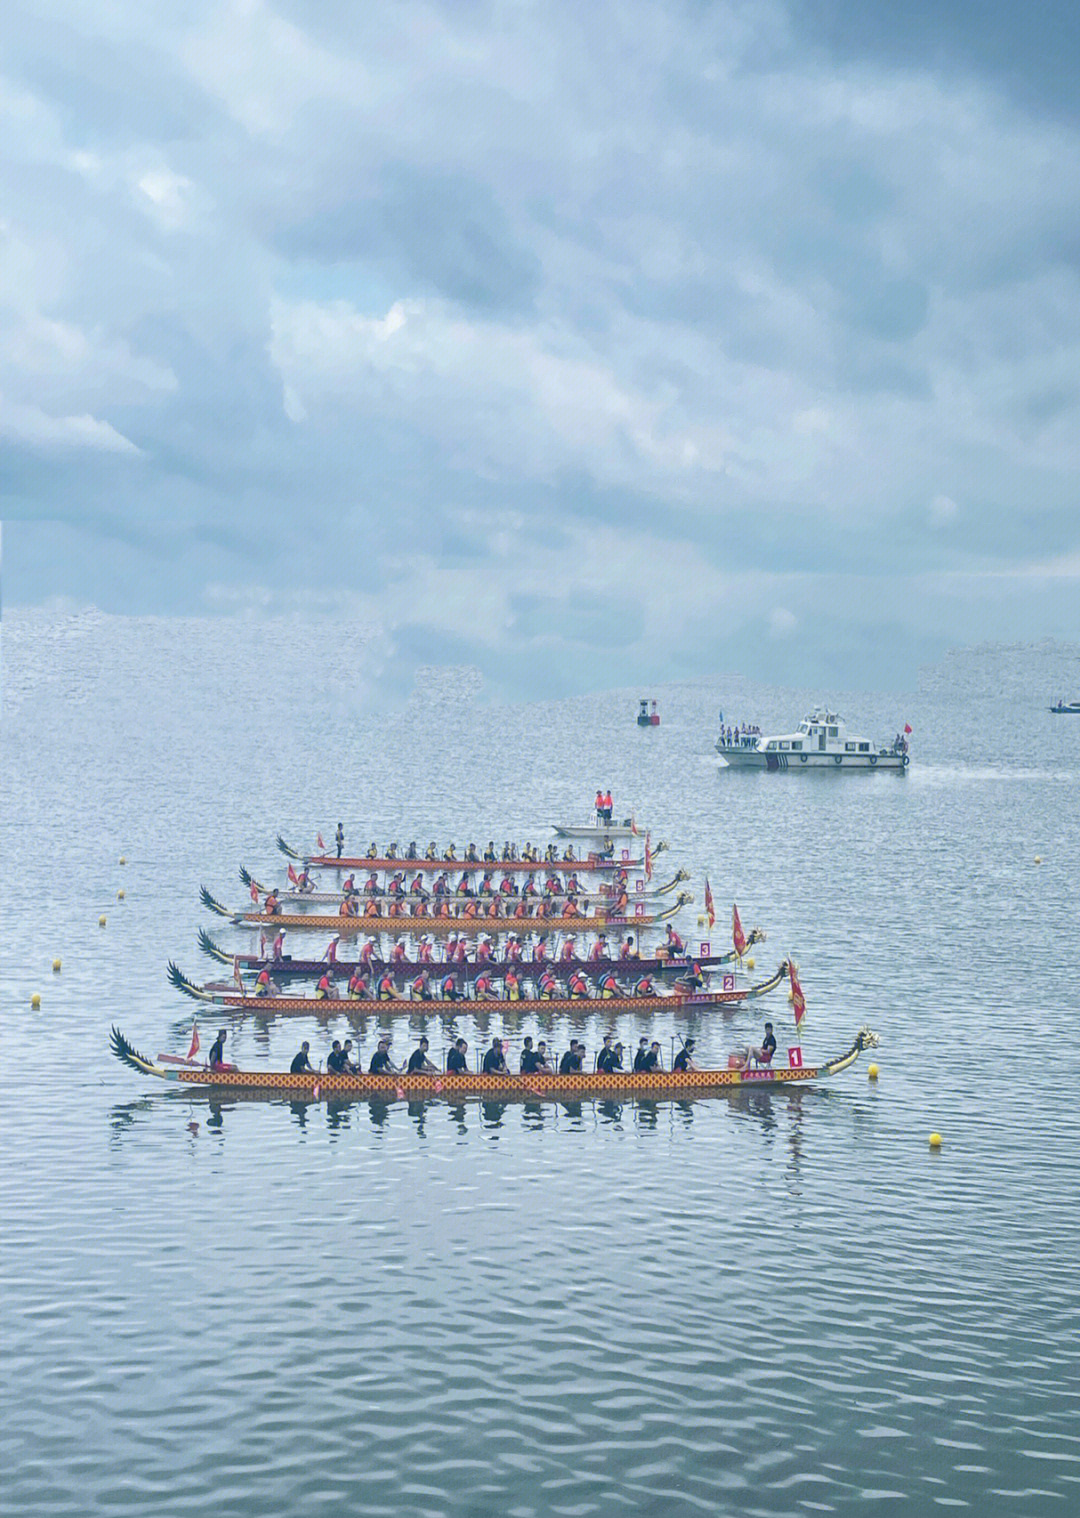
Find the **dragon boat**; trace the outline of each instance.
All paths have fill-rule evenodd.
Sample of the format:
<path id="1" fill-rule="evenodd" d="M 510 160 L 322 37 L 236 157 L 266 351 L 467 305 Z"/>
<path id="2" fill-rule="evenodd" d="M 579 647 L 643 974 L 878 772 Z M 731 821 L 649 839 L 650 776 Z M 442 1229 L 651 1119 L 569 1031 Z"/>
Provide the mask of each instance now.
<path id="1" fill-rule="evenodd" d="M 768 935 L 756 927 L 747 936 L 742 956 L 733 949 L 724 954 L 690 953 L 677 956 L 642 956 L 631 961 L 605 959 L 598 962 L 582 957 L 558 961 L 558 972 L 579 970 L 586 975 L 612 968 L 623 972 L 656 976 L 685 975 L 696 965 L 704 974 L 734 964 Z M 286 956 L 281 958 L 245 952 L 232 953 L 221 947 L 204 928 L 199 928 L 198 943 L 203 952 L 221 964 L 258 972 L 265 968 L 277 979 L 318 977 L 328 968 L 326 959 L 309 959 Z M 454 971 L 463 983 L 471 980 L 484 969 L 498 977 L 510 963 L 503 958 L 485 963 L 433 961 L 427 968 L 442 974 Z M 357 966 L 357 960 L 339 959 L 336 963 L 336 971 L 347 978 Z M 373 956 L 369 969 L 380 972 L 392 966 L 387 958 Z M 536 967 L 531 959 L 515 962 L 515 970 L 526 974 Z M 408 959 L 402 968 L 418 971 L 424 965 L 418 960 Z"/>
<path id="2" fill-rule="evenodd" d="M 738 1068 L 640 1072 L 584 1072 L 566 1075 L 449 1073 L 372 1075 L 362 1073 L 346 1075 L 276 1071 L 215 1070 L 182 1062 L 170 1064 L 155 1063 L 140 1054 L 116 1027 L 112 1027 L 110 1049 L 121 1062 L 138 1073 L 190 1088 L 210 1088 L 214 1093 L 261 1094 L 306 1100 L 365 1097 L 388 1103 L 439 1099 L 449 1102 L 470 1098 L 501 1100 L 663 1099 L 727 1094 L 748 1090 L 786 1090 L 824 1084 L 853 1066 L 863 1051 L 877 1046 L 879 1037 L 867 1027 L 861 1028 L 847 1052 L 819 1065 L 805 1065 L 798 1061 L 785 1067 Z"/>
<path id="3" fill-rule="evenodd" d="M 758 984 L 715 991 L 673 989 L 650 996 L 637 995 L 541 998 L 533 994 L 511 999 L 505 997 L 445 999 L 432 995 L 430 999 L 412 998 L 399 986 L 393 999 L 306 996 L 258 995 L 234 985 L 218 983 L 195 984 L 171 961 L 168 966 L 168 977 L 174 988 L 203 1003 L 256 1012 L 325 1017 L 341 1014 L 356 1014 L 365 1010 L 445 1013 L 453 1016 L 456 1011 L 496 1007 L 518 1011 L 524 1007 L 548 1013 L 597 1008 L 613 1013 L 673 1010 L 705 1010 L 716 1007 L 732 1007 L 768 994 L 780 986 L 790 971 L 785 960 L 773 975 Z"/>
<path id="4" fill-rule="evenodd" d="M 338 906 L 343 898 L 341 891 L 303 890 L 294 885 L 282 888 L 268 887 L 253 876 L 245 866 L 239 868 L 239 878 L 252 894 L 252 901 L 274 890 L 281 901 L 302 906 Z M 565 900 L 568 894 L 583 905 L 605 906 L 618 897 L 619 891 L 615 885 L 602 885 L 597 889 L 537 893 L 531 900 Z M 678 869 L 672 879 L 655 887 L 639 881 L 635 890 L 626 890 L 627 900 L 636 903 L 651 903 L 669 894 L 690 878 L 686 869 Z M 450 893 L 439 898 L 452 906 L 461 906 L 471 900 L 490 901 L 492 895 L 499 895 L 505 903 L 517 904 L 522 898 L 515 887 L 515 893 L 495 890 L 488 895 Z M 435 899 L 429 894 L 422 897 L 412 890 L 404 890 L 393 899 L 406 903 Z M 351 893 L 361 900 L 366 900 L 370 894 L 365 886 Z M 379 899 L 388 898 L 385 886 L 378 894 Z M 560 887 L 565 887 L 566 882 L 560 879 Z"/>
<path id="5" fill-rule="evenodd" d="M 445 936 L 451 933 L 506 933 L 510 931 L 526 931 L 541 920 L 553 931 L 580 933 L 604 932 L 612 928 L 640 929 L 661 923 L 674 916 L 691 898 L 681 891 L 669 908 L 648 912 L 643 904 L 636 906 L 632 914 L 578 914 L 539 919 L 533 917 L 516 919 L 509 915 L 450 916 L 419 914 L 362 913 L 358 915 L 246 912 L 238 912 L 219 903 L 206 888 L 202 886 L 199 897 L 206 908 L 232 922 L 234 926 L 255 929 L 266 926 L 303 931 L 337 931 L 344 937 L 364 933 L 386 932 L 398 935 L 411 932 Z"/>
<path id="6" fill-rule="evenodd" d="M 639 869 L 645 866 L 644 857 L 631 857 L 630 849 L 621 849 L 618 857 L 611 851 L 593 850 L 580 858 L 574 853 L 572 845 L 557 859 L 470 860 L 456 853 L 451 857 L 412 859 L 395 854 L 336 857 L 321 850 L 308 854 L 299 853 L 278 834 L 277 847 L 286 858 L 310 868 L 345 870 L 369 869 L 438 872 L 445 870 L 505 870 L 513 872 L 536 871 L 548 867 L 563 868 L 569 865 L 580 871 L 598 872 L 611 871 L 621 868 Z M 660 840 L 651 850 L 654 857 L 667 850 L 670 845 Z"/>

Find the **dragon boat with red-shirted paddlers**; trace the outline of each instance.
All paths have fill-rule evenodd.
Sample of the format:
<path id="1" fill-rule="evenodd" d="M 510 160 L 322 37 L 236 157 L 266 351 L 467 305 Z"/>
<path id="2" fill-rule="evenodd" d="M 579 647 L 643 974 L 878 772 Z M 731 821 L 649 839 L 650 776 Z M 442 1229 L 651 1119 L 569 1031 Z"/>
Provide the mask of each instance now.
<path id="1" fill-rule="evenodd" d="M 867 1027 L 860 1029 L 848 1051 L 819 1065 L 803 1064 L 799 1047 L 789 1052 L 789 1065 L 749 1068 L 732 1055 L 727 1068 L 633 1071 L 582 1071 L 567 1074 L 453 1073 L 442 1071 L 408 1074 L 332 1073 L 310 1070 L 296 1074 L 286 1071 L 242 1070 L 232 1066 L 212 1068 L 179 1057 L 158 1055 L 158 1064 L 140 1055 L 115 1026 L 109 1042 L 114 1056 L 136 1072 L 187 1088 L 208 1088 L 216 1094 L 267 1095 L 296 1100 L 367 1098 L 388 1103 L 438 1099 L 448 1102 L 469 1099 L 576 1102 L 587 1099 L 663 1099 L 720 1096 L 748 1090 L 789 1090 L 824 1084 L 853 1066 L 863 1051 L 878 1046 L 878 1036 Z"/>
<path id="2" fill-rule="evenodd" d="M 375 869 L 380 870 L 414 870 L 427 873 L 448 869 L 468 870 L 503 869 L 513 872 L 535 871 L 551 865 L 559 868 L 576 867 L 579 871 L 606 872 L 622 868 L 633 870 L 646 868 L 646 857 L 632 857 L 630 850 L 598 847 L 580 856 L 571 844 L 560 853 L 549 846 L 542 852 L 526 844 L 527 858 L 515 849 L 508 857 L 484 858 L 470 845 L 460 851 L 455 847 L 422 855 L 400 854 L 394 845 L 368 853 L 361 856 L 345 855 L 338 857 L 322 848 L 305 855 L 292 847 L 278 834 L 277 847 L 286 858 L 309 868 L 343 870 Z M 667 849 L 669 845 L 662 841 L 648 847 L 654 857 Z"/>
<path id="3" fill-rule="evenodd" d="M 600 968 L 614 967 L 622 974 L 648 974 L 666 979 L 676 976 L 705 975 L 732 965 L 768 936 L 756 927 L 746 935 L 741 955 L 733 949 L 723 954 L 711 954 L 709 943 L 699 943 L 697 952 L 642 954 L 636 949 L 625 958 L 608 954 L 592 960 L 587 953 L 565 959 L 559 958 L 559 934 L 538 935 L 536 942 L 554 940 L 552 955 L 557 957 L 537 961 L 532 958 L 535 948 L 524 941 L 531 935 L 516 935 L 523 943 L 522 957 L 512 961 L 502 957 L 484 962 L 431 957 L 427 959 L 406 957 L 402 963 L 404 969 L 427 967 L 441 972 L 454 971 L 462 982 L 472 981 L 484 969 L 500 974 L 512 962 L 518 971 L 538 971 L 542 964 L 556 964 L 559 971 L 579 970 L 592 975 Z M 210 958 L 230 967 L 237 962 L 242 970 L 258 973 L 265 969 L 276 979 L 319 977 L 327 968 L 328 958 L 304 958 L 284 954 L 239 952 L 234 954 L 221 947 L 203 927 L 198 930 L 198 945 Z M 337 973 L 347 977 L 360 963 L 358 959 L 342 958 L 333 960 Z M 390 957 L 373 954 L 366 968 L 376 973 L 394 965 Z"/>
<path id="4" fill-rule="evenodd" d="M 352 995 L 338 993 L 340 975 L 323 965 L 324 993 L 306 996 L 285 995 L 266 971 L 249 987 L 237 968 L 232 983 L 195 984 L 171 961 L 168 966 L 169 983 L 188 996 L 205 1003 L 263 1014 L 276 1013 L 325 1017 L 369 1010 L 447 1013 L 483 1006 L 520 1011 L 524 1006 L 548 1013 L 594 1008 L 612 1013 L 731 1008 L 771 993 L 790 975 L 789 961 L 783 961 L 772 976 L 754 985 L 710 991 L 700 985 L 652 990 L 651 977 L 643 976 L 630 988 L 617 981 L 612 967 L 595 974 L 592 986 L 582 971 L 567 971 L 560 965 L 548 971 L 547 992 L 542 978 L 515 971 L 512 980 L 492 974 L 489 966 L 480 966 L 469 995 L 463 993 L 451 968 L 419 966 L 415 975 L 405 976 L 391 967 L 372 977 L 357 971 L 357 985 L 363 984 L 363 991 Z M 650 985 L 649 991 L 641 989 L 642 981 Z M 476 981 L 484 988 L 476 994 Z"/>
<path id="5" fill-rule="evenodd" d="M 266 886 L 241 865 L 238 876 L 249 892 L 253 905 L 270 895 L 290 908 L 339 907 L 345 897 L 355 898 L 362 906 L 369 898 L 380 902 L 423 903 L 429 913 L 435 903 L 444 902 L 451 907 L 463 907 L 471 900 L 489 903 L 496 895 L 502 899 L 507 915 L 522 901 L 529 905 L 561 903 L 571 896 L 584 908 L 608 909 L 617 902 L 625 907 L 656 903 L 690 878 L 686 869 L 679 869 L 668 882 L 654 886 L 639 878 L 632 888 L 624 875 L 590 888 L 582 884 L 575 869 L 565 873 L 546 867 L 526 877 L 520 885 L 506 873 L 496 882 L 501 867 L 484 868 L 474 889 L 467 866 L 455 884 L 447 877 L 459 875 L 458 867 L 442 872 L 431 885 L 421 884 L 419 875 L 407 882 L 407 871 L 395 871 L 385 884 L 377 880 L 378 871 L 370 871 L 362 886 L 353 882 L 353 871 L 336 891 L 317 890 L 305 871 L 299 875 L 289 867 L 289 887 Z"/>
<path id="6" fill-rule="evenodd" d="M 681 892 L 669 908 L 648 912 L 643 903 L 631 912 L 565 913 L 549 918 L 526 917 L 517 919 L 505 911 L 501 897 L 481 904 L 475 897 L 459 910 L 459 915 L 426 910 L 397 910 L 412 903 L 393 902 L 385 912 L 370 909 L 382 905 L 371 901 L 360 911 L 358 903 L 344 902 L 337 915 L 252 911 L 238 912 L 219 903 L 204 886 L 199 893 L 204 906 L 238 926 L 250 929 L 273 926 L 293 931 L 337 930 L 342 936 L 353 936 L 361 932 L 422 933 L 444 936 L 454 933 L 505 933 L 543 921 L 549 929 L 575 933 L 602 932 L 613 927 L 624 927 L 636 930 L 667 921 L 692 898 Z"/>

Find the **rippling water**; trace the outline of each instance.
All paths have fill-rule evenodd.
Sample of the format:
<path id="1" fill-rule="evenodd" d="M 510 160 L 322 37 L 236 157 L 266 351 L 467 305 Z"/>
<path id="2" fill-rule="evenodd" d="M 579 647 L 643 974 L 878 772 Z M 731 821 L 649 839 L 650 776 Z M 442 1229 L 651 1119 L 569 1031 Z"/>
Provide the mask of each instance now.
<path id="1" fill-rule="evenodd" d="M 1072 1079 L 1080 987 L 1076 947 L 1080 723 L 1044 711 L 1065 675 L 1059 654 L 974 652 L 926 674 L 912 697 L 845 697 L 850 723 L 874 738 L 913 723 L 915 763 L 907 777 L 762 776 L 719 772 L 711 748 L 717 714 L 788 727 L 818 693 L 758 690 L 739 680 L 507 709 L 483 706 L 464 677 L 434 672 L 399 711 L 366 710 L 364 646 L 300 623 L 256 627 L 19 613 L 6 619 L 2 838 L 5 873 L 3 1008 L 2 1462 L 10 1511 L 37 1514 L 533 1515 L 863 1512 L 868 1499 L 904 1513 L 965 1506 L 980 1514 L 1065 1513 L 1080 1502 L 1077 1345 L 1080 1155 Z M 829 1090 L 690 1103 L 391 1107 L 210 1100 L 142 1082 L 107 1055 L 114 1020 L 148 1053 L 182 1046 L 191 1015 L 163 980 L 167 958 L 205 974 L 194 940 L 201 916 L 198 884 L 240 905 L 239 863 L 269 874 L 276 830 L 303 844 L 342 817 L 352 844 L 393 837 L 544 839 L 548 820 L 582 812 L 598 783 L 637 808 L 700 887 L 707 870 L 723 918 L 732 902 L 769 932 L 757 970 L 795 953 L 808 999 L 807 1054 L 839 1053 L 864 1021 L 882 1033 L 877 1086 L 860 1066 Z M 788 1027 L 783 996 L 731 1016 L 681 1017 L 710 1061 L 758 1031 L 765 1015 Z M 313 1027 L 285 1019 L 229 1023 L 240 1062 L 280 1066 Z M 576 1032 L 594 1049 L 608 1024 L 585 1012 L 543 1024 L 561 1046 Z M 468 1038 L 542 1029 L 492 1013 L 459 1021 Z M 670 1049 L 674 1018 L 616 1021 L 625 1043 L 647 1030 Z M 663 727 L 640 733 L 632 719 L 641 693 L 659 697 Z M 441 1047 L 448 1033 L 437 1016 L 408 1026 Z M 365 1050 L 382 1023 L 360 1022 Z"/>

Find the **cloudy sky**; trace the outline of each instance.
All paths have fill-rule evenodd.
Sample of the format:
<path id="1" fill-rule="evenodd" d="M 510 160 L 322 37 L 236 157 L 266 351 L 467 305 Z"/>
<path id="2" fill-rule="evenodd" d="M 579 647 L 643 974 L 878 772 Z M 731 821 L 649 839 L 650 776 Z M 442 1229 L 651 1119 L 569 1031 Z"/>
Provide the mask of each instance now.
<path id="1" fill-rule="evenodd" d="M 0 81 L 0 440 L 6 605 L 64 600 L 132 613 L 343 616 L 379 630 L 398 679 L 420 663 L 473 663 L 496 692 L 540 695 L 730 671 L 785 683 L 911 688 L 919 661 L 979 640 L 1080 636 L 1080 92 L 1077 5 L 956 0 L 559 4 L 323 0 L 145 3 L 8 0 Z"/>

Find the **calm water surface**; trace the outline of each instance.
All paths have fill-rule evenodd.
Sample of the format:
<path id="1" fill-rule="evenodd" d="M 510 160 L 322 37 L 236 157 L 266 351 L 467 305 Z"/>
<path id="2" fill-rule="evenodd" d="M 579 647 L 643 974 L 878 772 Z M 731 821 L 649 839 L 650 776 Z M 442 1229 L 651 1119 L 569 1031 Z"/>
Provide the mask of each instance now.
<path id="1" fill-rule="evenodd" d="M 909 698 L 756 689 L 739 680 L 497 710 L 478 703 L 465 676 L 433 671 L 407 706 L 383 716 L 365 707 L 366 651 L 328 628 L 19 614 L 5 618 L 2 843 L 5 872 L 2 990 L 2 1505 L 24 1514 L 369 1515 L 809 1514 L 966 1508 L 983 1515 L 1066 1513 L 1080 1506 L 1079 1128 L 1071 1088 L 1080 1014 L 1076 876 L 1080 723 L 1044 711 L 1067 674 L 1059 652 L 974 652 L 926 674 Z M 794 952 L 808 997 L 807 1055 L 839 1053 L 864 1021 L 882 1034 L 876 1087 L 861 1066 L 825 1092 L 673 1104 L 341 1106 L 210 1100 L 139 1080 L 107 1055 L 114 1020 L 148 1053 L 185 1046 L 192 1014 L 163 979 L 168 957 L 203 977 L 197 927 L 236 943 L 196 902 L 200 882 L 240 906 L 239 863 L 269 875 L 278 828 L 301 845 L 343 818 L 349 839 L 546 838 L 550 819 L 582 814 L 598 783 L 649 822 L 700 892 L 707 871 L 725 923 L 732 902 L 769 932 L 756 971 Z M 717 715 L 788 727 L 825 694 L 873 738 L 913 724 L 915 764 L 907 777 L 764 776 L 719 772 L 712 750 Z M 619 1018 L 621 1039 L 694 1033 L 704 1058 L 720 1060 L 772 1016 L 785 1046 L 790 1016 L 783 995 L 731 1016 Z M 240 1062 L 279 1068 L 317 1027 L 292 1019 L 228 1023 Z M 599 1013 L 510 1022 L 497 1011 L 456 1024 L 472 1042 L 501 1030 L 597 1044 L 609 1025 Z M 443 1048 L 449 1024 L 360 1021 L 363 1050 L 392 1025 L 399 1057 L 422 1028 Z M 632 719 L 639 694 L 659 697 L 663 727 L 640 733 Z"/>

